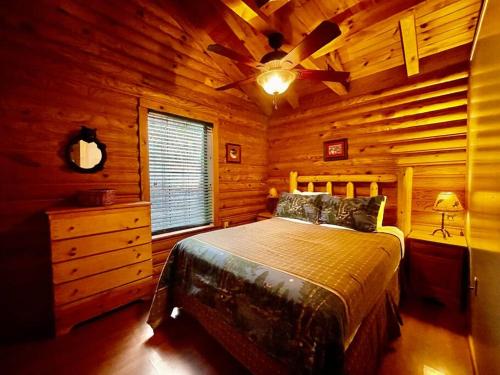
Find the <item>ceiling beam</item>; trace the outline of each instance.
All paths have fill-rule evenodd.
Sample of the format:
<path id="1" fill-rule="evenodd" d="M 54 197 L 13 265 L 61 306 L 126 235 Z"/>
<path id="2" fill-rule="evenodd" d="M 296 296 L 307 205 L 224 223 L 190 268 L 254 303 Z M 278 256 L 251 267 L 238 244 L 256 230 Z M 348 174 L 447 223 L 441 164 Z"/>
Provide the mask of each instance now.
<path id="1" fill-rule="evenodd" d="M 230 60 L 215 53 L 207 52 L 208 45 L 216 43 L 204 28 L 194 25 L 188 17 L 184 13 L 181 4 L 177 5 L 172 1 L 162 1 L 161 4 L 166 10 L 176 15 L 176 19 L 183 29 L 192 36 L 193 40 L 200 46 L 202 50 L 209 54 L 217 65 L 231 80 L 235 81 L 244 79 L 247 76 L 239 69 L 237 65 Z M 267 115 L 272 114 L 272 103 L 257 86 L 257 84 L 251 85 L 242 85 L 241 88 L 246 95 L 253 100 L 258 107 Z"/>
<path id="2" fill-rule="evenodd" d="M 267 2 L 267 3 L 260 7 L 260 9 L 265 15 L 270 16 L 285 5 L 289 3 L 292 0 L 271 0 Z"/>
<path id="3" fill-rule="evenodd" d="M 354 34 L 358 33 L 383 21 L 402 12 L 411 11 L 413 7 L 425 1 L 426 0 L 375 0 L 376 4 L 373 5 L 374 0 L 361 0 L 358 4 L 331 18 L 330 20 L 338 24 L 342 32 L 341 36 L 314 53 L 312 57 L 316 59 L 344 46 Z M 365 9 L 365 11 L 359 11 Z"/>
<path id="4" fill-rule="evenodd" d="M 267 18 L 260 10 L 256 10 L 254 6 L 249 5 L 251 0 L 220 0 L 223 3 L 237 15 L 249 24 L 256 30 L 261 33 L 266 34 L 274 30 L 271 27 Z M 335 83 L 329 82 L 323 82 L 326 86 L 339 95 L 344 95 L 346 92 L 344 87 Z M 321 68 L 311 59 L 309 58 L 302 61 L 301 64 L 304 68 L 317 70 Z M 292 50 L 290 46 L 285 45 L 281 48 L 286 52 Z M 288 35 L 284 35 L 286 40 L 287 36 Z"/>
<path id="5" fill-rule="evenodd" d="M 329 67 L 336 71 L 345 71 L 345 70 L 341 61 L 339 53 L 335 50 L 334 52 L 327 55 L 326 57 L 326 61 Z M 335 92 L 339 93 L 339 95 L 343 95 L 347 94 L 347 90 L 345 86 L 343 84 L 335 82 L 331 82 L 332 85 L 335 85 Z"/>
<path id="6" fill-rule="evenodd" d="M 406 68 L 407 73 L 408 77 L 415 75 L 419 73 L 419 61 L 417 41 L 415 25 L 415 18 L 413 13 L 402 18 L 399 23 L 401 36 L 402 45 Z"/>
<path id="7" fill-rule="evenodd" d="M 254 4 L 253 5 L 252 0 L 220 0 L 224 4 L 240 17 L 254 27 L 258 31 L 265 34 L 273 31 L 273 28 L 271 27 L 266 15 Z"/>

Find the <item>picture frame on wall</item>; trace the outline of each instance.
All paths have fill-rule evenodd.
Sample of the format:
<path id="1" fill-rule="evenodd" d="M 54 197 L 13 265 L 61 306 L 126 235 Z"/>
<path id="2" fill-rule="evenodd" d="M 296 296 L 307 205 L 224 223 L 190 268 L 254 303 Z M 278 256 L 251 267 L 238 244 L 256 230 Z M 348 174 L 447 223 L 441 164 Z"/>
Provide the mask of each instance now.
<path id="1" fill-rule="evenodd" d="M 324 161 L 344 160 L 348 159 L 348 141 L 346 137 L 341 139 L 325 141 L 323 147 Z"/>
<path id="2" fill-rule="evenodd" d="M 237 144 L 226 143 L 226 162 L 229 163 L 235 163 L 240 164 L 241 162 L 241 145 Z"/>

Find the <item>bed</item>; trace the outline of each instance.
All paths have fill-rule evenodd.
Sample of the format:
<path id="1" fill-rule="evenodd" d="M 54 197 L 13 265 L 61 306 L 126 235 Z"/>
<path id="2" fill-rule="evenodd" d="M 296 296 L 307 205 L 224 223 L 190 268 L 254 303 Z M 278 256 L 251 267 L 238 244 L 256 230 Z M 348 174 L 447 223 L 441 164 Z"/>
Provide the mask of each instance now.
<path id="1" fill-rule="evenodd" d="M 333 193 L 333 184 L 344 183 L 347 197 L 354 196 L 354 183 L 368 183 L 370 196 L 377 196 L 380 183 L 397 184 L 398 199 L 397 212 L 399 230 L 394 227 L 379 227 L 376 232 L 365 233 L 328 224 L 316 225 L 298 220 L 276 217 L 264 221 L 192 236 L 177 243 L 162 272 L 148 320 L 154 329 L 169 317 L 173 307 L 179 307 L 191 315 L 235 357 L 253 373 L 260 374 L 301 373 L 364 374 L 373 372 L 389 340 L 399 335 L 399 319 L 398 315 L 399 291 L 398 268 L 404 253 L 404 234 L 409 231 L 412 169 L 407 169 L 396 175 L 299 176 L 296 172 L 290 172 L 290 192 L 294 191 L 304 183 L 310 193 L 319 187 L 326 193 Z"/>

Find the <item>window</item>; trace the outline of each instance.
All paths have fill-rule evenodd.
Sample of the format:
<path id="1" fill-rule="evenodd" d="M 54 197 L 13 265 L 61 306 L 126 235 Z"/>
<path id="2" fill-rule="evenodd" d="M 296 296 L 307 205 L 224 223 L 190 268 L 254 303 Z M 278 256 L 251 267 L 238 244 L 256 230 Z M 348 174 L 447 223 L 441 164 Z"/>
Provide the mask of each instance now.
<path id="1" fill-rule="evenodd" d="M 153 235 L 206 225 L 213 223 L 213 163 L 212 158 L 213 152 L 212 125 L 207 123 L 167 114 L 149 111 L 148 116 L 149 171 L 152 229 Z"/>

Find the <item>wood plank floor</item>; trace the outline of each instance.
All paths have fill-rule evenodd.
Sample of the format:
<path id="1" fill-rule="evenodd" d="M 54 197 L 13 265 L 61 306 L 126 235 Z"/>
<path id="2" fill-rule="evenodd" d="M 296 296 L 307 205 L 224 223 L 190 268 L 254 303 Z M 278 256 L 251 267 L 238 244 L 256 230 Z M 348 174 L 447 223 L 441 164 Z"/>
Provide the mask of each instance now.
<path id="1" fill-rule="evenodd" d="M 162 327 L 153 337 L 152 330 L 145 323 L 147 305 L 142 303 L 136 303 L 77 327 L 68 335 L 55 339 L 13 345 L 0 348 L 0 374 L 68 374 L 72 375 L 87 374 L 153 375 L 166 374 L 184 375 L 197 374 L 247 374 L 245 370 L 193 320 L 184 315 Z M 402 337 L 395 341 L 384 359 L 378 374 L 453 375 L 472 374 L 467 342 L 464 333 L 463 316 L 454 317 L 448 311 L 438 306 L 413 302 L 404 304 L 402 311 L 405 324 L 402 329 Z"/>

